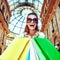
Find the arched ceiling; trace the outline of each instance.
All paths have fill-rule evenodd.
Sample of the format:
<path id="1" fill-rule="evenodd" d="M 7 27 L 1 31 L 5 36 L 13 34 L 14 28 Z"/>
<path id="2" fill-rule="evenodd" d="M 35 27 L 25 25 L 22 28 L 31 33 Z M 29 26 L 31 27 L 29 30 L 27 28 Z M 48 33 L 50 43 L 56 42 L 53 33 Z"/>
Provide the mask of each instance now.
<path id="1" fill-rule="evenodd" d="M 10 19 L 9 26 L 10 31 L 16 33 L 20 35 L 24 30 L 26 23 L 26 17 L 28 13 L 33 12 L 37 13 L 37 14 L 39 18 L 39 25 L 38 25 L 40 28 L 41 30 L 41 24 L 40 17 L 39 17 L 41 9 L 43 2 L 43 0 L 7 0 L 9 4 L 12 15 Z"/>

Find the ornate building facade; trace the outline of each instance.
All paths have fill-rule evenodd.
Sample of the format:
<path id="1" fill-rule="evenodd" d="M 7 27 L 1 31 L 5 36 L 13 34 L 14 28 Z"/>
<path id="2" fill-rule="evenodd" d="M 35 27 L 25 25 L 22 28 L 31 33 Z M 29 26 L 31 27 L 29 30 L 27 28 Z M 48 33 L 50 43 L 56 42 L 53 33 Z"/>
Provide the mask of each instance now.
<path id="1" fill-rule="evenodd" d="M 10 19 L 11 15 L 11 14 L 8 3 L 7 4 L 7 0 L 0 0 L 0 54 L 5 50 L 6 46 L 5 40 L 5 36 L 10 32 L 8 28 L 8 23 Z"/>
<path id="2" fill-rule="evenodd" d="M 54 45 L 56 41 L 57 42 L 59 39 L 60 41 L 60 0 L 44 0 L 43 6 L 42 7 L 40 16 L 41 18 L 42 23 L 42 27 L 41 31 L 45 33 L 46 38 L 48 38 Z M 8 2 L 6 1 L 8 0 L 0 0 L 0 54 L 5 50 L 6 46 L 6 41 L 8 42 L 7 44 L 7 45 L 13 40 L 16 35 L 16 34 L 13 35 L 12 33 L 6 37 L 7 34 L 10 33 L 9 28 L 8 30 L 8 25 L 11 15 L 11 13 Z M 9 39 L 10 40 L 9 43 L 8 41 Z M 11 35 L 11 36 L 10 37 L 10 35 Z M 7 39 L 7 37 L 8 37 L 8 38 Z"/>
<path id="3" fill-rule="evenodd" d="M 40 15 L 42 22 L 42 27 L 41 31 L 45 33 L 47 39 L 48 38 L 54 45 L 57 39 L 58 40 L 60 40 L 60 4 L 60 0 L 44 0 L 44 1 L 41 11 L 41 15 Z M 59 38 L 59 39 L 58 39 L 58 38 Z"/>

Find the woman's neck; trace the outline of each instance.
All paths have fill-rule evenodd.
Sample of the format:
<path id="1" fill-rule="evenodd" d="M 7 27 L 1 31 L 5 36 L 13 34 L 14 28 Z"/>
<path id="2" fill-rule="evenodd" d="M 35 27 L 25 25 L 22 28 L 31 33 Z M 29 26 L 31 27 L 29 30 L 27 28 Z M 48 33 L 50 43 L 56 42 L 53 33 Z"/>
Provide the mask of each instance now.
<path id="1" fill-rule="evenodd" d="M 32 38 L 34 36 L 37 31 L 35 30 L 30 30 L 29 34 Z"/>

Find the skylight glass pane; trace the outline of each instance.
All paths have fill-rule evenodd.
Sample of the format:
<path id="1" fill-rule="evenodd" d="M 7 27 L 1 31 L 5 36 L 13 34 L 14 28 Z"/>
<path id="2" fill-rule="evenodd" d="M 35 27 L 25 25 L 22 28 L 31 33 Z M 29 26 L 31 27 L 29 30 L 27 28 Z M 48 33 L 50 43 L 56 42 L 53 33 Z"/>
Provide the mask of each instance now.
<path id="1" fill-rule="evenodd" d="M 38 8 L 38 1 L 34 1 L 35 8 Z"/>
<path id="2" fill-rule="evenodd" d="M 9 2 L 10 0 L 7 1 Z"/>
<path id="3" fill-rule="evenodd" d="M 15 19 L 11 22 L 11 23 L 15 25 L 17 25 L 15 24 L 19 21 Z"/>
<path id="4" fill-rule="evenodd" d="M 43 5 L 43 1 L 45 0 L 39 0 Z"/>
<path id="5" fill-rule="evenodd" d="M 24 17 L 20 19 L 21 22 L 25 22 L 23 21 L 24 19 L 23 20 Z"/>
<path id="6" fill-rule="evenodd" d="M 10 31 L 12 31 L 14 27 L 14 25 L 10 24 L 9 23 L 9 27 Z"/>
<path id="7" fill-rule="evenodd" d="M 10 8 L 10 10 L 13 10 L 14 9 L 14 5 L 13 4 Z"/>
<path id="8" fill-rule="evenodd" d="M 9 5 L 12 5 L 13 3 L 13 1 L 10 1 Z"/>
<path id="9" fill-rule="evenodd" d="M 14 0 L 12 1 L 17 2 L 19 0 Z"/>
<path id="10" fill-rule="evenodd" d="M 32 3 L 32 0 L 28 0 L 28 2 Z"/>
<path id="11" fill-rule="evenodd" d="M 22 29 L 23 28 L 25 28 L 26 24 L 27 23 L 23 23 Z"/>
<path id="12" fill-rule="evenodd" d="M 20 20 L 20 16 L 19 17 L 18 15 L 17 20 Z"/>
<path id="13" fill-rule="evenodd" d="M 24 31 L 24 29 L 21 29 L 20 33 L 21 35 Z"/>
<path id="14" fill-rule="evenodd" d="M 21 17 L 20 14 L 15 14 L 16 19 L 17 17 L 20 18 Z"/>
<path id="15" fill-rule="evenodd" d="M 40 3 L 38 7 L 39 11 L 41 11 L 42 5 Z"/>
<path id="16" fill-rule="evenodd" d="M 25 2 L 25 0 L 20 0 L 20 2 Z"/>
<path id="17" fill-rule="evenodd" d="M 12 16 L 10 19 L 10 22 L 16 17 Z"/>
<path id="18" fill-rule="evenodd" d="M 40 20 L 38 20 L 38 27 L 41 31 L 42 24 Z"/>
<path id="19" fill-rule="evenodd" d="M 22 22 L 19 21 L 17 25 L 16 23 L 16 26 L 21 27 L 22 23 Z"/>
<path id="20" fill-rule="evenodd" d="M 18 34 L 19 34 L 20 28 L 16 27 L 15 27 L 13 31 L 14 32 Z"/>

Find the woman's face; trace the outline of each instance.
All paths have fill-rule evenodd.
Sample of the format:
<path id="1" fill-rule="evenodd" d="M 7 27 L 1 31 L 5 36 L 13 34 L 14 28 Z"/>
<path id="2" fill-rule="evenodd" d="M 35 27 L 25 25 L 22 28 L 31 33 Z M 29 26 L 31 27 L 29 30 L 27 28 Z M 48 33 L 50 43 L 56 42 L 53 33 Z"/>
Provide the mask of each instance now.
<path id="1" fill-rule="evenodd" d="M 30 31 L 31 30 L 35 30 L 36 27 L 38 23 L 38 18 L 34 15 L 29 15 L 27 18 L 27 25 Z"/>

